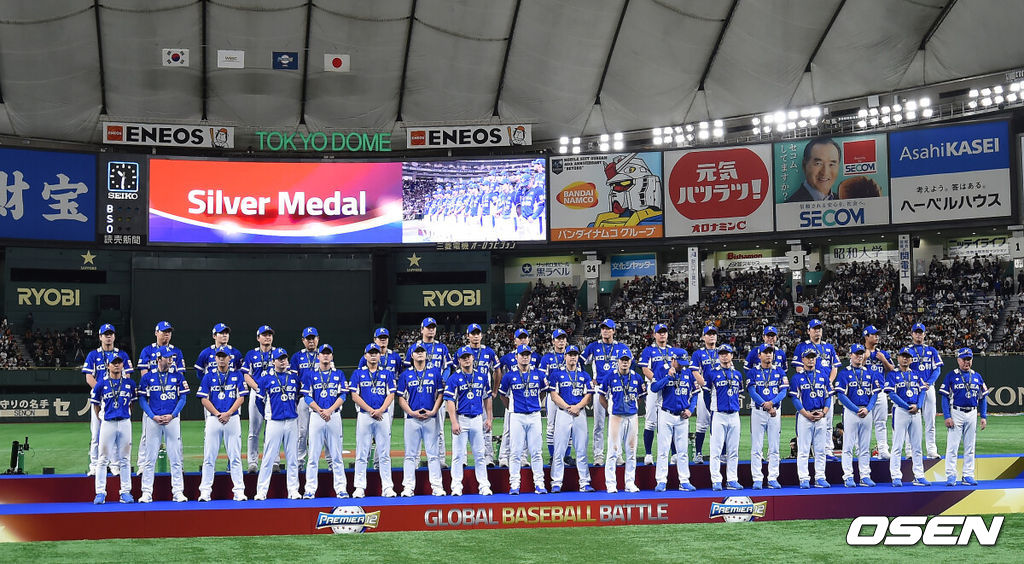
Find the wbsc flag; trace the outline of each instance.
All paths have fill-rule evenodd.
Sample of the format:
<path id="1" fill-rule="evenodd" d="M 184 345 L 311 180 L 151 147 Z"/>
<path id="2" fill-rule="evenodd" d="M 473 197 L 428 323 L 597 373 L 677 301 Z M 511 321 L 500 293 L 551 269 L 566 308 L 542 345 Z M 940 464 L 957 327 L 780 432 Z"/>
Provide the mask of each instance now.
<path id="1" fill-rule="evenodd" d="M 162 66 L 170 66 L 189 67 L 189 49 L 180 49 L 164 48 L 162 51 Z"/>
<path id="2" fill-rule="evenodd" d="M 217 50 L 218 61 L 217 64 L 218 68 L 245 68 L 244 59 L 245 50 Z"/>
<path id="3" fill-rule="evenodd" d="M 324 68 L 325 72 L 350 72 L 350 56 L 346 54 L 324 54 Z"/>
<path id="4" fill-rule="evenodd" d="M 273 54 L 273 69 L 278 70 L 298 70 L 298 52 L 279 52 L 275 51 Z"/>

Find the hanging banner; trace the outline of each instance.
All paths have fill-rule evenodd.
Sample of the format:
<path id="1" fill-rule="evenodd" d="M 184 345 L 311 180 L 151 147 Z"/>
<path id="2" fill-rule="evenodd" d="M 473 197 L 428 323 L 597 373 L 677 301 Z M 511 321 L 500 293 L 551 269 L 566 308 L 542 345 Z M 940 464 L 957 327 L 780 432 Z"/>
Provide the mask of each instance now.
<path id="1" fill-rule="evenodd" d="M 0 149 L 0 238 L 70 241 L 95 241 L 96 197 L 96 155 L 14 149 Z"/>
<path id="2" fill-rule="evenodd" d="M 699 283 L 700 273 L 699 266 L 700 260 L 698 247 L 688 247 L 688 274 L 689 278 L 688 289 L 688 304 L 692 306 L 698 303 L 699 297 Z"/>
<path id="3" fill-rule="evenodd" d="M 610 260 L 610 276 L 613 278 L 628 278 L 648 276 L 652 277 L 657 275 L 657 256 L 653 253 L 646 253 L 643 254 L 613 255 Z"/>
<path id="4" fill-rule="evenodd" d="M 459 148 L 509 146 L 527 146 L 532 145 L 532 126 L 528 124 L 511 124 L 507 125 L 479 125 L 457 126 L 427 127 L 407 127 L 407 149 L 417 149 Z"/>
<path id="5" fill-rule="evenodd" d="M 911 288 L 911 263 L 912 265 L 911 255 L 912 251 L 910 234 L 901 234 L 899 237 L 899 265 L 898 265 L 900 281 L 900 287 L 908 292 Z"/>
<path id="6" fill-rule="evenodd" d="M 1010 193 L 1010 151 L 1008 122 L 1002 121 L 894 132 L 889 135 L 891 173 L 893 222 L 899 224 L 1009 216 L 1012 212 Z"/>
<path id="7" fill-rule="evenodd" d="M 773 251 L 769 249 L 762 250 L 719 251 L 715 253 L 715 260 L 716 266 L 728 270 L 746 270 L 767 267 L 772 267 L 776 268 L 785 267 L 790 260 L 786 257 L 775 257 Z"/>
<path id="8" fill-rule="evenodd" d="M 223 149 L 234 148 L 234 126 L 208 125 L 152 124 L 120 122 L 103 122 L 103 144 L 116 144 L 201 148 L 214 148 Z"/>
<path id="9" fill-rule="evenodd" d="M 774 174 L 776 227 L 779 232 L 807 229 L 827 229 L 889 224 L 888 175 L 886 135 L 880 134 L 836 138 L 822 137 L 806 140 L 792 140 L 774 144 Z"/>
<path id="10" fill-rule="evenodd" d="M 540 279 L 546 282 L 560 282 L 571 281 L 574 274 L 574 266 L 576 259 L 571 255 L 564 255 L 560 256 L 534 257 L 520 257 L 508 259 L 506 263 L 506 282 L 528 282 Z"/>
<path id="11" fill-rule="evenodd" d="M 836 245 L 829 246 L 825 261 L 826 265 L 860 262 L 870 262 L 877 261 L 883 263 L 887 262 L 897 264 L 899 259 L 899 251 L 895 248 L 895 244 L 891 242 L 865 242 L 867 243 Z"/>
<path id="12" fill-rule="evenodd" d="M 967 258 L 992 256 L 1004 259 L 1008 258 L 1010 254 L 1008 235 L 1004 234 L 951 238 L 946 241 L 946 258 Z"/>
<path id="13" fill-rule="evenodd" d="M 646 152 L 563 157 L 550 159 L 550 173 L 551 241 L 577 241 L 662 238 L 664 229 L 661 152 Z"/>
<path id="14" fill-rule="evenodd" d="M 771 172 L 771 144 L 741 147 L 715 148 L 666 152 L 664 157 L 666 174 L 666 237 L 689 236 L 703 234 L 769 232 L 774 228 L 774 203 Z"/>

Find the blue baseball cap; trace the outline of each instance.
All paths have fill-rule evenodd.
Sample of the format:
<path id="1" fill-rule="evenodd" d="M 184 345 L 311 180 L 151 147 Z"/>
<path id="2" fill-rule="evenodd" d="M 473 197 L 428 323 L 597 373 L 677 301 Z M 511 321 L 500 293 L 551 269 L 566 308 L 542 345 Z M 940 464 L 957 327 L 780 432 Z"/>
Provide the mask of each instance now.
<path id="1" fill-rule="evenodd" d="M 803 350 L 802 357 L 809 357 L 814 356 L 814 357 L 818 356 L 818 353 L 816 349 L 809 347 Z"/>
<path id="2" fill-rule="evenodd" d="M 919 323 L 915 323 L 912 327 L 911 332 L 926 332 L 926 328 L 924 324 L 917 322 Z"/>
<path id="3" fill-rule="evenodd" d="M 898 355 L 901 356 L 906 356 L 913 357 L 915 356 L 913 351 L 908 347 L 903 347 L 903 348 L 899 350 Z"/>
<path id="4" fill-rule="evenodd" d="M 418 350 L 426 351 L 426 347 L 422 341 L 417 341 L 411 348 L 410 350 L 414 352 Z"/>
<path id="5" fill-rule="evenodd" d="M 575 345 L 569 345 L 566 349 L 565 354 L 571 354 L 578 355 L 581 353 L 580 352 L 579 348 Z"/>
<path id="6" fill-rule="evenodd" d="M 475 323 L 474 323 L 467 325 L 466 334 L 470 334 L 474 332 L 482 332 L 482 328 L 479 324 Z"/>
<path id="7" fill-rule="evenodd" d="M 114 326 L 111 324 L 107 323 L 100 326 L 99 334 L 112 333 L 116 333 Z"/>
<path id="8" fill-rule="evenodd" d="M 703 330 L 701 335 L 705 335 L 709 333 L 713 333 L 717 334 L 717 329 L 712 325 L 707 325 Z"/>
<path id="9" fill-rule="evenodd" d="M 327 344 L 323 344 L 318 347 L 318 353 L 328 353 L 333 354 L 333 348 L 331 345 Z"/>
<path id="10" fill-rule="evenodd" d="M 364 354 L 370 353 L 376 351 L 374 352 L 380 353 L 381 351 L 378 345 L 374 343 L 369 343 L 364 349 Z"/>
<path id="11" fill-rule="evenodd" d="M 811 319 L 808 324 L 808 328 L 811 329 L 821 327 L 824 325 L 824 322 L 818 319 Z"/>
<path id="12" fill-rule="evenodd" d="M 169 358 L 174 356 L 173 352 L 171 348 L 166 346 L 159 346 L 161 347 L 156 347 L 153 353 L 154 357 L 159 358 Z"/>
<path id="13" fill-rule="evenodd" d="M 215 356 L 231 356 L 232 354 L 231 347 L 227 346 L 220 346 L 215 351 Z"/>
<path id="14" fill-rule="evenodd" d="M 869 325 L 864 328 L 862 333 L 864 337 L 871 335 L 873 335 L 878 334 L 878 330 L 875 326 L 871 325 Z"/>
<path id="15" fill-rule="evenodd" d="M 174 329 L 170 322 L 166 321 L 161 321 L 156 324 L 155 330 L 160 332 L 171 331 Z"/>
<path id="16" fill-rule="evenodd" d="M 600 327 L 606 327 L 610 329 L 616 329 L 616 325 L 614 321 L 612 319 L 608 318 L 609 319 L 605 319 L 601 322 Z"/>
<path id="17" fill-rule="evenodd" d="M 623 346 L 618 353 L 617 358 L 621 360 L 625 358 L 632 359 L 633 355 L 632 351 L 627 347 Z"/>
<path id="18" fill-rule="evenodd" d="M 717 351 L 719 355 L 729 353 L 727 354 L 731 354 L 735 352 L 734 348 L 728 344 L 724 344 L 718 347 Z"/>
<path id="19" fill-rule="evenodd" d="M 273 334 L 275 333 L 271 326 L 265 324 L 260 326 L 257 330 L 257 336 L 265 334 Z"/>
<path id="20" fill-rule="evenodd" d="M 123 363 L 124 359 L 119 355 L 113 355 L 108 362 L 108 364 L 117 363 Z"/>
<path id="21" fill-rule="evenodd" d="M 230 327 L 223 323 L 218 323 L 213 327 L 212 332 L 213 334 L 222 333 L 230 333 Z"/>
<path id="22" fill-rule="evenodd" d="M 552 340 L 560 338 L 565 338 L 567 337 L 567 333 L 563 330 L 559 328 L 560 329 L 555 329 L 552 333 Z"/>
<path id="23" fill-rule="evenodd" d="M 517 355 L 522 354 L 529 354 L 533 352 L 530 346 L 524 344 L 518 346 L 516 350 Z M 465 349 L 469 350 L 469 347 L 462 347 Z"/>
<path id="24" fill-rule="evenodd" d="M 850 354 L 855 354 L 864 353 L 866 350 L 863 344 L 855 343 L 851 345 L 849 350 Z"/>
<path id="25" fill-rule="evenodd" d="M 463 346 L 458 349 L 456 356 L 457 358 L 461 358 L 468 355 L 470 356 L 474 355 L 474 351 L 471 347 L 467 346 Z"/>
<path id="26" fill-rule="evenodd" d="M 668 330 L 668 326 L 663 323 L 659 323 L 654 326 L 654 333 L 663 332 L 667 332 Z"/>
<path id="27" fill-rule="evenodd" d="M 287 358 L 288 354 L 284 348 L 278 347 L 273 350 L 272 358 L 276 360 L 282 358 L 282 357 Z"/>
<path id="28" fill-rule="evenodd" d="M 757 350 L 759 354 L 766 351 L 770 351 L 774 352 L 776 349 L 773 345 L 765 344 L 760 344 Z"/>
<path id="29" fill-rule="evenodd" d="M 422 320 L 421 325 L 422 328 L 426 328 L 432 326 L 437 326 L 437 323 L 435 319 L 431 317 L 427 317 Z"/>
<path id="30" fill-rule="evenodd" d="M 388 329 L 382 327 L 377 329 L 376 329 L 374 333 L 374 338 L 385 337 L 389 337 L 390 335 Z"/>
<path id="31" fill-rule="evenodd" d="M 523 338 L 528 337 L 530 336 L 529 331 L 523 328 L 519 328 L 521 329 L 517 329 L 514 333 L 514 337 L 517 338 Z"/>
<path id="32" fill-rule="evenodd" d="M 973 353 L 972 349 L 968 347 L 965 347 L 958 350 L 957 357 L 959 359 L 964 359 L 973 358 Z"/>
<path id="33" fill-rule="evenodd" d="M 303 329 L 302 334 L 302 338 L 304 339 L 311 336 L 318 337 L 318 330 L 314 327 L 310 326 Z"/>
<path id="34" fill-rule="evenodd" d="M 763 331 L 763 335 L 766 336 L 770 334 L 778 335 L 778 329 L 774 326 L 769 325 L 765 327 Z"/>
<path id="35" fill-rule="evenodd" d="M 667 355 L 670 359 L 681 360 L 686 360 L 689 356 L 688 352 L 683 348 L 673 347 L 668 349 Z"/>

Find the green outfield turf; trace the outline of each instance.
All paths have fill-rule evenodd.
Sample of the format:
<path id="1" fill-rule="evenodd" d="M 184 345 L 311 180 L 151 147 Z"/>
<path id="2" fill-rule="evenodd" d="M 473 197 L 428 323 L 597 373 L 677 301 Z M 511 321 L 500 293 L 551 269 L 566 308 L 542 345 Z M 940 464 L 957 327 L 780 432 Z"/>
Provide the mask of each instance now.
<path id="1" fill-rule="evenodd" d="M 160 562 L 207 562 L 226 558 L 267 562 L 426 562 L 449 563 L 492 561 L 547 564 L 574 561 L 613 562 L 757 562 L 782 559 L 787 562 L 894 562 L 917 558 L 919 562 L 1019 562 L 1024 550 L 1024 515 L 1007 515 L 996 546 L 979 546 L 974 539 L 968 546 L 848 547 L 845 539 L 851 520 L 832 520 L 591 527 L 517 530 L 459 530 L 351 535 L 321 535 L 174 539 L 148 539 L 15 543 L 3 546 L 4 559 L 10 562 L 38 561 L 57 562 L 146 562 L 158 554 Z"/>
<path id="2" fill-rule="evenodd" d="M 26 473 L 39 474 L 44 466 L 54 467 L 57 474 L 86 473 L 88 464 L 89 423 L 50 423 L 16 424 L 0 424 L 0 445 L 8 445 L 15 440 L 22 441 L 28 435 L 30 448 L 26 455 Z M 1024 452 L 1024 415 L 990 416 L 988 428 L 978 434 L 977 453 L 982 454 L 1017 453 Z M 189 472 L 199 471 L 202 459 L 204 431 L 202 421 L 183 421 L 182 428 L 185 463 L 185 470 Z M 393 423 L 392 444 L 393 467 L 397 469 L 401 467 L 401 457 L 404 451 L 403 420 L 398 419 Z M 343 456 L 347 463 L 353 463 L 355 455 L 355 421 L 344 420 L 344 448 L 349 451 Z M 790 415 L 782 420 L 782 457 L 788 457 L 790 439 L 795 436 L 794 418 Z M 744 416 L 741 425 L 740 459 L 749 459 L 750 441 L 749 420 Z M 937 443 L 940 454 L 945 452 L 946 431 L 940 416 L 937 420 Z M 140 422 L 133 422 L 134 438 L 131 464 L 136 462 L 138 439 L 142 426 Z M 642 418 L 637 457 L 642 460 L 644 452 L 642 440 Z M 245 458 L 247 423 L 243 422 L 242 452 Z M 217 470 L 226 469 L 226 460 L 222 454 Z M 450 457 L 451 442 L 450 427 L 446 426 L 446 432 Z M 501 418 L 495 420 L 496 433 L 501 430 Z M 549 457 L 544 448 L 545 464 Z M 711 445 L 705 444 L 705 455 Z M 326 468 L 326 462 L 322 461 L 321 466 Z"/>

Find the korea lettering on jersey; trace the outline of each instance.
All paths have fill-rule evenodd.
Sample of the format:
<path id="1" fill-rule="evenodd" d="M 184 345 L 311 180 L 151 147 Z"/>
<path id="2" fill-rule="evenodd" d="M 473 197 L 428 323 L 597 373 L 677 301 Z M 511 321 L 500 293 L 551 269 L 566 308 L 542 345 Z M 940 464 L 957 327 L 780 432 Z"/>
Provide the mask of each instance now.
<path id="1" fill-rule="evenodd" d="M 832 393 L 832 389 L 829 379 L 829 374 L 822 368 L 818 368 L 812 372 L 795 373 L 791 385 L 790 394 L 801 403 L 803 408 L 809 411 L 821 409 L 828 405 L 828 399 Z"/>
<path id="2" fill-rule="evenodd" d="M 699 393 L 695 379 L 691 371 L 684 369 L 684 371 L 673 376 L 669 375 L 662 376 L 657 381 L 667 378 L 665 385 L 660 391 L 662 395 L 662 409 L 675 413 L 677 413 L 690 408 L 692 396 Z"/>
<path id="3" fill-rule="evenodd" d="M 892 359 L 888 352 L 881 349 L 877 349 L 866 353 L 864 365 L 870 373 L 874 381 L 877 390 L 884 388 L 885 380 L 886 367 L 880 359 L 874 358 L 874 353 L 876 352 L 887 360 L 892 365 Z"/>
<path id="4" fill-rule="evenodd" d="M 101 405 L 104 420 L 116 420 L 130 417 L 130 403 L 136 401 L 137 393 L 135 382 L 129 378 L 123 376 L 117 379 L 105 378 L 99 381 L 93 389 L 90 398 L 90 403 Z"/>
<path id="5" fill-rule="evenodd" d="M 925 384 L 920 375 L 911 369 L 905 372 L 897 370 L 888 373 L 885 391 L 893 394 L 907 404 L 918 404 L 921 391 Z"/>
<path id="6" fill-rule="evenodd" d="M 168 372 L 150 371 L 140 379 L 138 394 L 147 398 L 150 408 L 155 415 L 172 414 L 180 397 L 188 393 L 189 389 L 186 383 L 183 372 Z"/>
<path id="7" fill-rule="evenodd" d="M 670 361 L 666 356 L 668 351 L 668 347 L 660 347 L 651 345 L 645 348 L 642 352 L 638 364 L 651 370 L 655 380 L 660 379 L 663 375 L 667 373 L 670 367 Z"/>
<path id="8" fill-rule="evenodd" d="M 749 351 L 744 363 L 744 369 L 749 370 L 754 369 L 760 366 L 760 360 L 759 355 L 765 345 L 763 344 Z M 779 347 L 775 347 L 773 355 L 772 366 L 778 368 L 783 368 L 787 366 L 785 350 Z"/>
<path id="9" fill-rule="evenodd" d="M 635 415 L 638 411 L 638 399 L 646 394 L 645 378 L 631 370 L 625 376 L 616 370 L 608 375 L 600 386 L 599 392 L 606 397 L 609 404 L 609 411 L 615 415 Z"/>
<path id="10" fill-rule="evenodd" d="M 518 369 L 517 368 L 517 354 L 514 352 L 510 352 L 501 357 L 499 364 L 502 369 L 503 373 Z M 529 365 L 530 369 L 538 368 L 541 364 L 542 358 L 540 354 L 532 351 Z"/>
<path id="11" fill-rule="evenodd" d="M 765 401 L 770 401 L 779 395 L 781 390 L 787 386 L 787 378 L 785 372 L 774 365 L 766 369 L 759 366 L 752 369 L 747 372 L 747 379 L 748 387 L 752 386 L 757 393 Z"/>
<path id="12" fill-rule="evenodd" d="M 305 370 L 315 369 L 319 363 L 318 355 L 317 351 L 301 350 L 292 355 L 290 362 L 290 370 L 295 373 L 301 376 Z"/>
<path id="13" fill-rule="evenodd" d="M 318 366 L 311 369 L 303 369 L 300 387 L 301 392 L 304 396 L 309 397 L 322 409 L 330 408 L 340 397 L 343 401 L 349 388 L 342 370 L 332 370 L 322 371 Z"/>
<path id="14" fill-rule="evenodd" d="M 980 374 L 972 370 L 966 373 L 957 368 L 948 374 L 939 391 L 949 397 L 951 405 L 960 407 L 977 407 L 988 391 Z"/>
<path id="15" fill-rule="evenodd" d="M 582 358 L 583 364 L 592 364 L 595 379 L 600 387 L 602 381 L 617 370 L 617 363 L 620 356 L 620 352 L 626 349 L 626 345 L 619 343 L 605 343 L 600 341 L 596 341 L 589 344 L 584 351 Z"/>
<path id="16" fill-rule="evenodd" d="M 452 369 L 454 362 L 446 345 L 442 343 L 436 342 L 428 343 L 424 342 L 423 345 L 426 350 L 426 365 L 427 369 L 439 369 L 443 375 L 447 371 Z M 411 348 L 406 352 L 405 367 L 412 367 Z"/>
<path id="17" fill-rule="evenodd" d="M 194 367 L 198 372 L 200 377 L 206 372 L 216 369 L 216 354 L 217 346 L 211 345 L 200 352 Z M 227 345 L 231 351 L 230 356 L 230 366 L 232 370 L 241 370 L 244 356 L 238 349 L 230 345 Z"/>
<path id="18" fill-rule="evenodd" d="M 238 397 L 245 397 L 249 395 L 242 372 L 234 371 L 222 372 L 215 370 L 205 373 L 196 394 L 196 398 L 208 398 L 218 412 L 226 412 L 232 407 Z"/>
<path id="19" fill-rule="evenodd" d="M 147 371 L 154 371 L 158 369 L 158 362 L 159 358 L 155 353 L 158 346 L 155 342 L 144 348 L 140 356 L 138 365 L 140 369 L 144 367 Z M 170 372 L 184 372 L 185 368 L 183 351 L 171 344 L 167 344 L 167 348 L 171 350 L 173 359 L 170 368 Z"/>
<path id="20" fill-rule="evenodd" d="M 436 402 L 437 395 L 443 391 L 443 382 L 439 369 L 426 369 L 419 371 L 412 368 L 406 370 L 399 376 L 396 388 L 398 394 L 404 398 L 413 412 L 423 410 L 429 411 L 433 409 Z"/>
<path id="21" fill-rule="evenodd" d="M 264 351 L 257 347 L 246 354 L 241 367 L 242 372 L 250 375 L 254 380 L 258 380 L 260 376 L 266 371 L 272 369 L 272 361 L 271 357 L 273 349 Z M 216 371 L 215 365 L 212 371 Z"/>
<path id="22" fill-rule="evenodd" d="M 823 368 L 830 371 L 833 365 L 837 365 L 841 362 L 832 344 L 822 342 L 814 343 L 808 339 L 798 345 L 794 351 L 794 358 L 793 363 L 795 366 L 802 367 L 802 356 L 804 351 L 808 349 L 814 349 L 817 353 L 815 366 L 818 368 Z"/>
<path id="23" fill-rule="evenodd" d="M 712 370 L 719 366 L 717 349 L 712 349 L 702 348 L 694 351 L 691 357 L 690 370 L 695 371 L 699 370 L 702 376 L 707 382 L 707 377 Z"/>
<path id="24" fill-rule="evenodd" d="M 707 386 L 716 395 L 718 412 L 734 412 L 739 410 L 740 404 L 740 391 L 742 384 L 742 376 L 739 371 L 733 368 L 720 368 L 711 371 L 708 375 Z"/>
<path id="25" fill-rule="evenodd" d="M 376 409 L 381 407 L 389 395 L 396 391 L 394 373 L 379 368 L 372 372 L 367 369 L 358 369 L 354 371 L 350 383 L 351 391 L 358 394 L 369 407 Z"/>
<path id="26" fill-rule="evenodd" d="M 270 420 L 282 420 L 293 419 L 297 417 L 296 407 L 300 388 L 297 376 L 289 371 L 281 372 L 274 370 L 268 370 L 258 382 L 259 388 L 257 396 L 265 401 L 265 419 Z"/>
<path id="27" fill-rule="evenodd" d="M 859 368 L 849 367 L 838 374 L 835 385 L 835 389 L 844 393 L 857 407 L 866 407 L 870 402 L 870 397 L 878 391 L 874 377 L 866 368 Z"/>
<path id="28" fill-rule="evenodd" d="M 549 387 L 548 389 L 556 391 L 563 401 L 569 405 L 573 405 L 579 403 L 588 394 L 593 394 L 594 390 L 591 386 L 591 379 L 589 375 L 579 369 L 571 371 L 567 370 L 553 370 L 547 379 Z"/>
<path id="29" fill-rule="evenodd" d="M 543 374 L 538 370 L 530 370 L 523 372 L 518 369 L 504 374 L 500 384 L 499 393 L 509 398 L 510 404 L 510 411 L 514 413 L 533 413 L 540 411 L 540 403 L 539 398 L 541 391 L 547 389 L 547 383 Z"/>
<path id="30" fill-rule="evenodd" d="M 939 354 L 936 349 L 930 346 L 920 345 L 914 345 L 909 347 L 914 353 L 911 363 L 910 368 L 916 371 L 928 382 L 932 374 L 936 369 L 941 367 L 943 363 Z"/>
<path id="31" fill-rule="evenodd" d="M 480 415 L 483 411 L 483 400 L 491 394 L 490 378 L 484 373 L 477 371 L 467 374 L 461 370 L 448 377 L 444 394 L 444 398 L 455 402 L 457 414 L 473 416 Z"/>
<path id="32" fill-rule="evenodd" d="M 126 353 L 116 348 L 109 351 L 104 351 L 101 347 L 89 352 L 85 360 L 81 371 L 86 374 L 93 374 L 94 378 L 98 381 L 106 377 L 109 363 L 114 357 L 118 357 L 122 359 L 123 363 L 123 373 L 128 374 L 133 372 L 131 361 Z"/>
<path id="33" fill-rule="evenodd" d="M 488 374 L 492 374 L 497 365 L 497 355 L 493 349 L 485 346 L 475 348 L 470 347 L 471 352 L 473 350 L 474 362 L 474 369 L 481 370 Z"/>
<path id="34" fill-rule="evenodd" d="M 565 352 L 550 352 L 543 355 L 537 368 L 546 375 L 550 375 L 557 370 L 565 370 Z"/>

